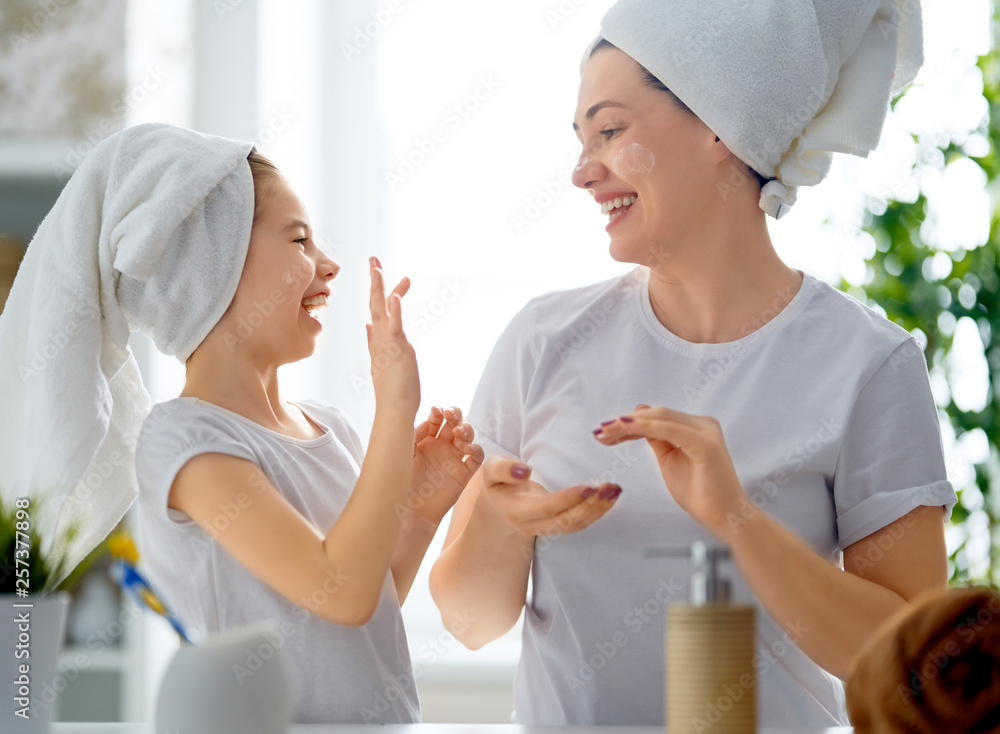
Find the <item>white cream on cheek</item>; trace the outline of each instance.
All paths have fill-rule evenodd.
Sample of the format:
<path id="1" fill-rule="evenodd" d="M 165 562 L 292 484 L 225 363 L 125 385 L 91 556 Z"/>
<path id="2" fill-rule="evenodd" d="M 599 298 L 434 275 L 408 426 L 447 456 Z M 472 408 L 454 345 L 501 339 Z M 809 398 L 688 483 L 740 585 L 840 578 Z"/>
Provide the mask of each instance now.
<path id="1" fill-rule="evenodd" d="M 623 177 L 633 174 L 647 174 L 652 172 L 655 165 L 655 156 L 650 150 L 638 143 L 632 143 L 619 151 L 612 161 L 611 168 L 617 176 Z"/>

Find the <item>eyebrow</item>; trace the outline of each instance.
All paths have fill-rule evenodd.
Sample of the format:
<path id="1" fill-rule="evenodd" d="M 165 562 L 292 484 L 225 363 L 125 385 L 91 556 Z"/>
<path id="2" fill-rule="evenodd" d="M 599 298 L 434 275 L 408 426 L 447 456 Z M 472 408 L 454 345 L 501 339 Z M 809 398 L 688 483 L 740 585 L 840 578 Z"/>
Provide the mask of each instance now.
<path id="1" fill-rule="evenodd" d="M 625 108 L 625 104 L 611 100 L 604 100 L 590 107 L 585 115 L 586 120 L 588 121 L 592 120 L 599 111 L 607 107 Z M 579 131 L 579 127 L 575 121 L 573 127 L 574 131 Z"/>
<path id="2" fill-rule="evenodd" d="M 284 227 L 283 231 L 299 228 L 307 230 L 305 231 L 310 231 L 310 225 L 304 221 L 296 219 L 291 222 Z"/>

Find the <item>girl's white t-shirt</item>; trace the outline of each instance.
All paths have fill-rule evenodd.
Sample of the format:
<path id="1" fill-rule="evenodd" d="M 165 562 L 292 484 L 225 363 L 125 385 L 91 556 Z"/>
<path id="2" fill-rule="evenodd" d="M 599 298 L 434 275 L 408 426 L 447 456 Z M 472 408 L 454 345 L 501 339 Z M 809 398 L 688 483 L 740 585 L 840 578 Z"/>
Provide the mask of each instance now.
<path id="1" fill-rule="evenodd" d="M 689 560 L 646 556 L 646 549 L 714 541 L 711 535 L 675 504 L 645 440 L 604 447 L 593 438 L 593 428 L 644 403 L 717 418 L 749 501 L 796 533 L 824 558 L 843 564 L 841 551 L 922 505 L 954 506 L 956 495 L 946 477 L 939 423 L 922 350 L 907 332 L 853 299 L 806 274 L 798 293 L 775 293 L 775 307 L 744 325 L 745 337 L 725 344 L 692 344 L 672 334 L 655 317 L 648 298 L 648 269 L 639 267 L 621 278 L 533 299 L 513 319 L 498 341 L 482 376 L 468 416 L 487 455 L 515 456 L 532 467 L 533 479 L 551 491 L 589 482 L 617 482 L 624 491 L 608 515 L 579 533 L 536 538 L 514 696 L 514 722 L 524 724 L 663 725 L 665 609 L 671 603 L 687 603 L 693 566 Z M 760 606 L 732 562 L 723 570 L 733 583 L 733 602 L 757 604 L 757 693 L 761 726 L 831 726 L 847 724 L 842 683 L 810 660 L 794 643 L 808 631 L 801 620 L 775 620 Z M 705 726 L 728 704 L 722 691 L 718 702 L 706 702 Z M 865 558 L 875 561 L 885 551 L 872 543 Z"/>
<path id="2" fill-rule="evenodd" d="M 200 453 L 222 453 L 253 461 L 291 505 L 325 535 L 342 511 L 358 479 L 363 453 L 361 442 L 346 416 L 334 407 L 314 401 L 297 404 L 324 431 L 317 439 L 303 440 L 285 436 L 213 404 L 193 398 L 180 398 L 156 405 L 142 427 L 136 451 L 140 551 L 149 580 L 196 641 L 206 635 L 242 625 L 266 622 L 276 631 L 272 646 L 282 648 L 288 662 L 296 723 L 407 723 L 419 721 L 419 706 L 400 609 L 390 572 L 386 577 L 375 614 L 365 626 L 353 627 L 332 624 L 308 612 L 339 587 L 343 580 L 333 573 L 310 597 L 293 604 L 246 569 L 189 516 L 166 506 L 174 476 L 187 461 Z M 216 535 L 237 519 L 257 490 L 252 487 L 222 508 L 212 524 Z M 247 671 L 263 663 L 252 659 L 270 653 L 248 651 Z"/>

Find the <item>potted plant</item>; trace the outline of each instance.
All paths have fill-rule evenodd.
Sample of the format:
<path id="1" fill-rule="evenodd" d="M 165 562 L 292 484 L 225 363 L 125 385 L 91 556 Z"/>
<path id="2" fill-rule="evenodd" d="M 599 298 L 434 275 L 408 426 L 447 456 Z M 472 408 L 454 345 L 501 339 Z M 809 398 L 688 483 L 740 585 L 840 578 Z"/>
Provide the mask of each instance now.
<path id="1" fill-rule="evenodd" d="M 60 551 L 68 537 L 54 543 L 48 556 L 42 553 L 43 541 L 33 527 L 32 520 L 34 504 L 27 498 L 6 500 L 0 494 L 0 730 L 7 732 L 48 733 L 50 726 L 53 706 L 37 698 L 44 685 L 51 691 L 56 679 L 69 602 L 69 594 L 55 590 L 55 584 L 61 577 L 63 569 Z"/>

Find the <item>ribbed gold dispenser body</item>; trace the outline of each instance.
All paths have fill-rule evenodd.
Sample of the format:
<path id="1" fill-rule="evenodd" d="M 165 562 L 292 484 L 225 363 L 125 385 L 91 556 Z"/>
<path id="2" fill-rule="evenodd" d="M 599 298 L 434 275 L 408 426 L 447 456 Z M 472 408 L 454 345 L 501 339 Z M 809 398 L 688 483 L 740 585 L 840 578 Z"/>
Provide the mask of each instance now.
<path id="1" fill-rule="evenodd" d="M 668 607 L 666 637 L 666 717 L 669 734 L 692 734 L 710 731 L 714 734 L 754 734 L 756 730 L 756 682 L 753 665 L 756 632 L 754 607 L 721 603 L 711 603 L 700 606 L 673 604 Z"/>

